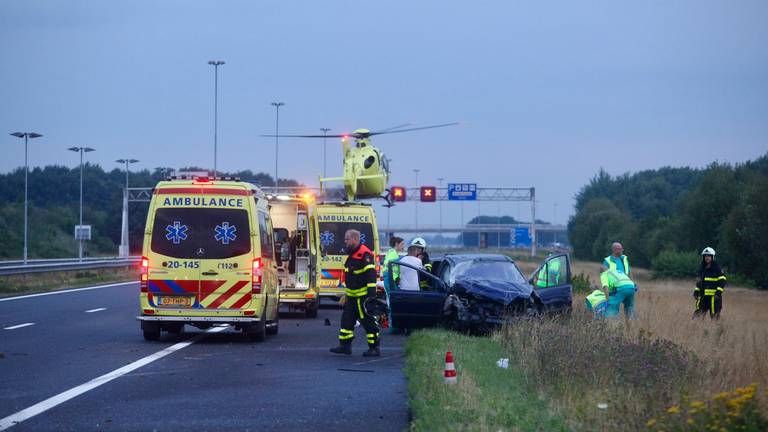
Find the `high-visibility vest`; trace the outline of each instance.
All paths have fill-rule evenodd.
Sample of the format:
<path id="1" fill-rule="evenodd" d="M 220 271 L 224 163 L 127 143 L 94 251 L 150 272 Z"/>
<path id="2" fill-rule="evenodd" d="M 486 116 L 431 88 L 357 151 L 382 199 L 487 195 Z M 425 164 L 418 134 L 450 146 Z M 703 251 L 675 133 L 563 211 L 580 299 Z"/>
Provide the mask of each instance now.
<path id="1" fill-rule="evenodd" d="M 596 290 L 586 297 L 586 305 L 589 311 L 597 311 L 607 300 L 607 299 L 603 291 L 599 290 Z"/>
<path id="2" fill-rule="evenodd" d="M 612 255 L 607 256 L 609 257 L 604 258 L 603 264 L 610 270 L 619 271 L 618 267 L 614 260 Z M 627 255 L 621 255 L 620 258 L 623 264 L 624 268 L 624 273 L 629 276 L 631 273 Z"/>
<path id="3" fill-rule="evenodd" d="M 400 255 L 398 253 L 396 249 L 392 248 L 386 254 L 384 260 L 382 269 L 384 274 L 389 271 L 388 263 L 396 261 L 400 259 Z M 400 265 L 392 265 L 392 279 L 395 280 L 399 277 L 400 271 Z"/>
<path id="4" fill-rule="evenodd" d="M 558 259 L 554 259 L 541 268 L 538 274 L 536 284 L 537 286 L 542 288 L 550 286 L 555 286 L 559 284 L 560 274 L 560 263 Z"/>
<path id="5" fill-rule="evenodd" d="M 635 289 L 635 285 L 628 275 L 616 270 L 609 270 L 602 272 L 600 277 L 602 286 L 607 286 L 610 292 L 614 292 L 619 289 Z"/>

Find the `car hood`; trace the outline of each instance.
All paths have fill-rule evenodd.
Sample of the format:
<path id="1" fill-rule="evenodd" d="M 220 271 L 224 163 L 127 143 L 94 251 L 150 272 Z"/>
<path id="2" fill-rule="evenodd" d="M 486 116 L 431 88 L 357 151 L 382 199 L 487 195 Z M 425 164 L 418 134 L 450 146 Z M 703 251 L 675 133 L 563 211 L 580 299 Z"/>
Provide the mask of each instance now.
<path id="1" fill-rule="evenodd" d="M 495 280 L 472 278 L 458 278 L 453 287 L 453 293 L 459 296 L 472 296 L 476 298 L 497 302 L 505 306 L 509 305 L 518 298 L 529 298 L 533 291 L 532 286 L 526 283 L 521 283 Z"/>

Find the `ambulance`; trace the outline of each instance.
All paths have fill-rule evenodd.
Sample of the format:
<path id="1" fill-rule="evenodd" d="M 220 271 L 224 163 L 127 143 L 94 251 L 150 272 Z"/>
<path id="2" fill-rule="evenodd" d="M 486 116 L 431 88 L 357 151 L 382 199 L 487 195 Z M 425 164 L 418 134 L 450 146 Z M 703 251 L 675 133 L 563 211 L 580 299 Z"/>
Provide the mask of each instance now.
<path id="1" fill-rule="evenodd" d="M 318 288 L 314 276 L 319 254 L 313 240 L 315 232 L 310 223 L 310 218 L 314 208 L 314 195 L 307 193 L 301 194 L 289 194 L 267 195 L 270 206 L 270 213 L 273 225 L 277 264 L 278 276 L 280 283 L 280 305 L 286 307 L 291 311 L 302 310 L 309 319 L 317 317 L 320 302 Z"/>
<path id="2" fill-rule="evenodd" d="M 380 269 L 378 259 L 380 249 L 378 231 L 374 209 L 368 204 L 353 202 L 341 202 L 339 203 L 321 203 L 315 206 L 314 211 L 310 218 L 310 222 L 316 236 L 319 258 L 316 281 L 321 298 L 339 300 L 344 293 L 345 288 L 344 279 L 344 263 L 348 254 L 344 242 L 344 235 L 347 230 L 354 229 L 361 233 L 361 242 L 370 248 L 377 260 L 377 275 Z"/>
<path id="3" fill-rule="evenodd" d="M 273 228 L 266 195 L 256 186 L 233 178 L 171 177 L 155 187 L 148 211 L 140 269 L 140 314 L 138 318 L 145 340 L 158 340 L 162 331 L 181 335 L 186 324 L 203 329 L 220 324 L 227 324 L 244 333 L 252 341 L 263 341 L 268 334 L 278 333 L 279 318 L 278 313 L 279 291 L 276 256 L 273 241 Z"/>

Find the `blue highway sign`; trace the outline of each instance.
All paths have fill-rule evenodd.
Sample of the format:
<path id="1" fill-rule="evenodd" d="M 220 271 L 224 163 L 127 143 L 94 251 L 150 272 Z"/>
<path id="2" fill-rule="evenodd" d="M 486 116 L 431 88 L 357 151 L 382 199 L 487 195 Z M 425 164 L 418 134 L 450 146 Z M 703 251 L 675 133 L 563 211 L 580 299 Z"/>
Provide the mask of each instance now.
<path id="1" fill-rule="evenodd" d="M 477 200 L 477 185 L 474 183 L 469 184 L 449 183 L 448 186 L 448 200 L 466 200 L 473 201 Z"/>

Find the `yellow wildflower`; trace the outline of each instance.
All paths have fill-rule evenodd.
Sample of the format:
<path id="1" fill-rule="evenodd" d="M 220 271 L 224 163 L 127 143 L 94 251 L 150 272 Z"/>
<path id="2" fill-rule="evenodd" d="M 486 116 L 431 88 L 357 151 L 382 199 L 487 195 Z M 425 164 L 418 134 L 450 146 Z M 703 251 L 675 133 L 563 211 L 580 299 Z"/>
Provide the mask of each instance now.
<path id="1" fill-rule="evenodd" d="M 656 423 L 656 420 L 654 419 L 649 419 L 646 424 L 649 428 L 653 427 Z"/>
<path id="2" fill-rule="evenodd" d="M 690 425 L 694 424 L 694 420 L 690 418 L 686 420 L 686 423 Z"/>
<path id="3" fill-rule="evenodd" d="M 730 395 L 729 394 L 728 392 L 721 392 L 717 394 L 716 394 L 714 398 L 714 400 L 721 400 L 726 398 Z"/>
<path id="4" fill-rule="evenodd" d="M 706 404 L 700 401 L 695 401 L 690 404 L 690 406 L 693 408 L 703 408 L 705 405 Z"/>
<path id="5" fill-rule="evenodd" d="M 680 408 L 678 406 L 674 405 L 669 408 L 668 407 L 667 413 L 671 414 L 675 414 L 680 412 Z"/>

